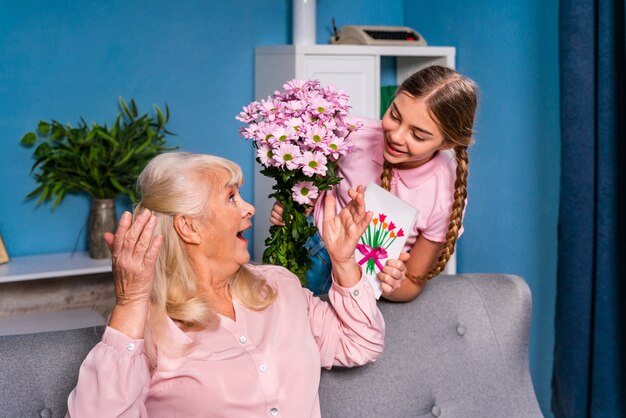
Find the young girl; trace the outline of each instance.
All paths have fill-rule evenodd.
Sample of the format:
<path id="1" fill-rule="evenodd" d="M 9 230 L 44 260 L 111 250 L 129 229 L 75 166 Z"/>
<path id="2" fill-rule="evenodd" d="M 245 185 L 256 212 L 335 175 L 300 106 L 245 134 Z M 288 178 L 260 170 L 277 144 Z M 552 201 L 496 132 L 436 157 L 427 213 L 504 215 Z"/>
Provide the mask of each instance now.
<path id="1" fill-rule="evenodd" d="M 316 225 L 321 229 L 324 194 L 331 193 L 336 198 L 338 207 L 342 208 L 350 201 L 348 191 L 373 181 L 419 210 L 418 218 L 410 232 L 404 248 L 409 254 L 402 254 L 399 259 L 406 264 L 408 280 L 396 280 L 384 270 L 378 274 L 385 298 L 396 301 L 410 301 L 418 295 L 425 282 L 441 272 L 453 253 L 456 241 L 462 232 L 462 221 L 467 194 L 466 190 L 468 167 L 467 149 L 472 140 L 473 126 L 477 102 L 477 86 L 473 81 L 446 67 L 431 66 L 414 73 L 400 85 L 393 101 L 384 115 L 382 121 L 364 121 L 364 127 L 349 136 L 357 150 L 340 159 L 338 175 L 344 179 L 331 190 L 322 194 L 316 203 L 312 214 Z M 316 293 L 325 293 L 330 285 L 330 262 L 319 236 L 315 236 L 306 244 L 314 265 L 307 274 L 307 286 Z M 273 206 L 271 223 L 282 225 L 282 208 L 278 203 Z M 388 263 L 398 263 L 389 259 Z"/>

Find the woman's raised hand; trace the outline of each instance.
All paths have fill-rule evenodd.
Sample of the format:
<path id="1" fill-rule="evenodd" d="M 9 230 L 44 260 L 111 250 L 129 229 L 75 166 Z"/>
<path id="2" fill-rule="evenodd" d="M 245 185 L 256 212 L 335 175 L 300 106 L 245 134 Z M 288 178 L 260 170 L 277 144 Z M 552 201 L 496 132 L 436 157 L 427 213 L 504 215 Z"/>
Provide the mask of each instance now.
<path id="1" fill-rule="evenodd" d="M 149 210 L 142 210 L 133 223 L 130 213 L 125 212 L 122 216 L 115 234 L 106 233 L 104 237 L 111 253 L 112 259 L 112 269 L 115 282 L 116 303 L 110 319 L 109 326 L 117 329 L 132 338 L 143 338 L 143 333 L 145 326 L 155 274 L 156 261 L 163 242 L 162 236 L 158 235 L 153 238 L 154 231 L 157 219 Z"/>
<path id="2" fill-rule="evenodd" d="M 324 203 L 324 215 L 322 235 L 332 263 L 333 275 L 340 285 L 347 287 L 354 285 L 360 278 L 360 270 L 354 255 L 357 243 L 371 221 L 373 213 L 365 211 L 364 192 L 363 186 L 358 186 L 356 191 L 350 189 L 348 194 L 352 201 L 343 208 L 339 214 L 336 213 L 336 200 L 331 194 L 326 195 Z"/>

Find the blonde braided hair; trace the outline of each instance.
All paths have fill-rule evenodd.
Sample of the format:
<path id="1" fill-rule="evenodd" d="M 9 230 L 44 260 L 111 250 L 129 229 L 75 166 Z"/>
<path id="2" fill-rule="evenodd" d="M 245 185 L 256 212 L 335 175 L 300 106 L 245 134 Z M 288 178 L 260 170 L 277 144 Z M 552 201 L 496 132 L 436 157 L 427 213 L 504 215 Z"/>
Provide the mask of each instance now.
<path id="1" fill-rule="evenodd" d="M 449 145 L 454 149 L 457 164 L 454 197 L 446 239 L 445 243 L 436 263 L 426 275 L 417 275 L 407 272 L 405 276 L 415 283 L 423 283 L 439 274 L 444 268 L 454 252 L 456 242 L 461 228 L 467 193 L 468 159 L 467 149 L 472 142 L 473 126 L 477 103 L 478 88 L 474 82 L 451 69 L 440 66 L 430 66 L 415 73 L 403 82 L 396 94 L 404 93 L 414 98 L 423 98 L 430 112 L 431 116 L 443 135 L 445 145 Z M 383 165 L 383 170 L 380 177 L 381 185 L 385 190 L 390 191 L 393 165 L 386 161 Z"/>

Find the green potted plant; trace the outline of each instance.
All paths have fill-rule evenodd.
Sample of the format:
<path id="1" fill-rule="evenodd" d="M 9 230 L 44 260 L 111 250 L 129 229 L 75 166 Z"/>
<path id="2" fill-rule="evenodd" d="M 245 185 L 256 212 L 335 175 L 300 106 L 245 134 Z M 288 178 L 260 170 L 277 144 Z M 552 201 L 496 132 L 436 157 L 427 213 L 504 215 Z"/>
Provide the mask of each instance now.
<path id="1" fill-rule="evenodd" d="M 104 232 L 115 230 L 115 199 L 122 194 L 133 202 L 137 200 L 135 185 L 138 175 L 149 160 L 162 152 L 175 149 L 166 145 L 166 135 L 174 135 L 165 128 L 169 120 L 169 107 L 165 106 L 165 114 L 155 105 L 155 116 L 144 114 L 140 116 L 135 101 L 131 100 L 129 106 L 121 97 L 119 103 L 121 109 L 112 127 L 93 123 L 89 125 L 82 117 L 76 127 L 54 121 L 40 121 L 36 132 L 28 132 L 21 139 L 21 144 L 27 147 L 36 146 L 33 153 L 35 160 L 31 172 L 38 185 L 26 198 L 39 197 L 37 204 L 53 201 L 52 209 L 56 208 L 64 199 L 67 194 L 86 193 L 91 197 L 91 208 L 89 216 L 89 253 L 92 258 L 108 258 L 108 250 L 102 237 Z"/>

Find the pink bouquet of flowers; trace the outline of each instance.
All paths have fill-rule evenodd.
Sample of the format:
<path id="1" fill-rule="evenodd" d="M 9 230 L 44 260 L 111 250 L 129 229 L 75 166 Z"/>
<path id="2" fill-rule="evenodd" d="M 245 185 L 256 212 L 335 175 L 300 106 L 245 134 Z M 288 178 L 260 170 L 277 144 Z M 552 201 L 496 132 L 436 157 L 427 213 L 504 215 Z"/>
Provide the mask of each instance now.
<path id="1" fill-rule="evenodd" d="M 332 86 L 322 87 L 317 80 L 292 80 L 285 84 L 281 93 L 277 91 L 265 100 L 252 102 L 237 115 L 236 119 L 248 125 L 239 130 L 243 137 L 252 140 L 256 150 L 257 160 L 264 168 L 261 173 L 275 180 L 274 191 L 269 197 L 274 198 L 283 205 L 285 227 L 271 226 L 262 262 L 281 265 L 295 273 L 305 285 L 305 274 L 311 265 L 304 244 L 316 231 L 316 227 L 307 220 L 307 214 L 321 191 L 329 189 L 342 179 L 336 175 L 337 160 L 354 148 L 347 139 L 349 133 L 360 128 L 360 124 L 353 123 L 348 115 L 348 94 Z"/>

